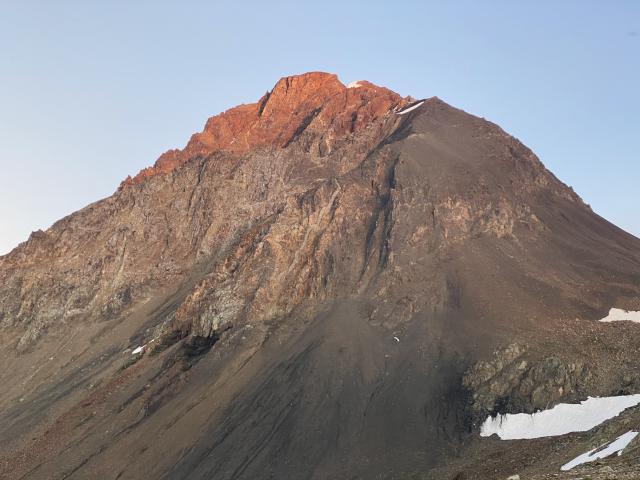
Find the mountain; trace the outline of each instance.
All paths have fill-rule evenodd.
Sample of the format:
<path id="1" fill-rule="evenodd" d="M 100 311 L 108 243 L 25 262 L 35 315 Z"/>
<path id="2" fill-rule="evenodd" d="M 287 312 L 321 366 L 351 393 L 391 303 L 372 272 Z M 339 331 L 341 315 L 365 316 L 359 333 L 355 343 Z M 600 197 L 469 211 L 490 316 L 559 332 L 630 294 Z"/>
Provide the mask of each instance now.
<path id="1" fill-rule="evenodd" d="M 635 353 L 640 346 L 638 324 L 595 322 L 613 307 L 640 310 L 640 241 L 598 216 L 573 191 L 551 174 L 528 148 L 494 124 L 452 107 L 435 97 L 417 101 L 362 80 L 345 87 L 334 74 L 315 72 L 283 78 L 256 103 L 238 106 L 209 119 L 201 133 L 194 134 L 184 149 L 166 152 L 150 167 L 123 181 L 115 193 L 37 232 L 0 261 L 0 382 L 0 477 L 11 479 L 141 479 L 503 478 L 519 471 L 539 475 L 557 471 L 564 457 L 551 440 L 503 442 L 478 437 L 478 425 L 488 414 L 529 411 L 590 396 L 640 391 L 640 374 Z M 590 441 L 577 433 L 561 440 L 576 449 Z"/>

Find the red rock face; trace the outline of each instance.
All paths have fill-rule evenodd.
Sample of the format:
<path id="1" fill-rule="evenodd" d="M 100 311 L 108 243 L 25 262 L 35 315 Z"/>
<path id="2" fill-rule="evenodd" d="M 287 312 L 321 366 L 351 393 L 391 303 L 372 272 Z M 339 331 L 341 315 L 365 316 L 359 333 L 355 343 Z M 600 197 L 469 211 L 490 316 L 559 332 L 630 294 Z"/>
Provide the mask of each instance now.
<path id="1" fill-rule="evenodd" d="M 153 167 L 145 168 L 132 178 L 128 177 L 120 187 L 139 183 L 150 177 L 170 172 L 193 157 L 212 153 L 221 150 L 240 153 L 267 146 L 286 147 L 304 130 L 316 132 L 330 144 L 336 139 L 352 134 L 388 112 L 404 101 L 399 95 L 390 90 L 365 81 L 358 81 L 356 86 L 348 87 L 341 83 L 336 75 L 322 72 L 313 72 L 283 78 L 256 103 L 238 106 L 208 119 L 203 131 L 193 135 L 184 150 L 169 150 L 160 156 Z"/>

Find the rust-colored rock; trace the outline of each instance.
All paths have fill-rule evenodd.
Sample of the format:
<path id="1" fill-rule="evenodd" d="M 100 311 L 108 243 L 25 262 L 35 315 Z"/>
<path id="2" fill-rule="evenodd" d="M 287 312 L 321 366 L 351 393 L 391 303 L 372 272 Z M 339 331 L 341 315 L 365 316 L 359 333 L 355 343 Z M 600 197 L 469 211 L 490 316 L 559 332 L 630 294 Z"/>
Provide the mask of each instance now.
<path id="1" fill-rule="evenodd" d="M 139 183 L 152 176 L 167 173 L 194 157 L 207 155 L 220 150 L 239 153 L 262 147 L 285 147 L 305 130 L 315 133 L 325 141 L 325 148 L 330 148 L 334 140 L 356 132 L 387 113 L 395 107 L 402 104 L 403 100 L 397 93 L 366 81 L 358 81 L 348 87 L 341 83 L 336 74 L 311 72 L 305 74 L 286 77 L 279 80 L 271 91 L 266 93 L 258 102 L 237 106 L 208 119 L 203 131 L 193 135 L 184 150 L 172 149 L 161 155 L 153 167 L 148 167 L 139 172 L 135 177 L 126 179 L 121 186 Z"/>

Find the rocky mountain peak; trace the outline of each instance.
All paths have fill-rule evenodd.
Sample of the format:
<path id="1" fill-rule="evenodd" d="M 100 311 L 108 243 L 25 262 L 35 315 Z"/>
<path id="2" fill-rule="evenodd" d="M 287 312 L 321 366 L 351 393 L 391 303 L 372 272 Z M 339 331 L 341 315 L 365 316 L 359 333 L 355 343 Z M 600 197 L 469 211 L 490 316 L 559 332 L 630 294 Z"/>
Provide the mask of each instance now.
<path id="1" fill-rule="evenodd" d="M 283 478 L 370 478 L 505 479 L 518 464 L 524 479 L 564 464 L 570 459 L 629 430 L 640 414 L 623 419 L 598 442 L 587 436 L 507 444 L 480 437 L 476 427 L 490 414 L 527 413 L 559 403 L 640 390 L 638 324 L 597 322 L 613 307 L 640 311 L 640 241 L 595 214 L 526 147 L 495 124 L 455 108 L 435 97 L 415 100 L 362 80 L 344 86 L 335 75 L 316 72 L 282 79 L 256 103 L 238 106 L 211 118 L 183 149 L 169 151 L 112 195 L 67 216 L 0 259 L 0 479 L 154 478 L 244 480 Z"/>
<path id="2" fill-rule="evenodd" d="M 325 138 L 330 145 L 335 138 L 341 138 L 369 124 L 403 102 L 402 98 L 395 92 L 363 80 L 350 84 L 349 88 L 342 83 L 335 74 L 320 72 L 310 72 L 299 75 L 283 77 L 256 103 L 240 105 L 208 119 L 202 132 L 193 135 L 185 148 L 181 150 L 169 150 L 160 156 L 153 167 L 145 168 L 134 177 L 129 177 L 122 183 L 120 188 L 139 183 L 150 177 L 170 172 L 190 159 L 220 151 L 243 153 L 262 147 L 286 147 L 304 131 L 309 130 Z"/>
<path id="3" fill-rule="evenodd" d="M 258 103 L 261 108 L 260 115 L 266 117 L 283 115 L 288 113 L 292 114 L 299 110 L 305 110 L 312 109 L 333 96 L 344 92 L 346 88 L 340 81 L 336 75 L 322 72 L 311 72 L 305 74 L 281 78 L 275 85 Z"/>

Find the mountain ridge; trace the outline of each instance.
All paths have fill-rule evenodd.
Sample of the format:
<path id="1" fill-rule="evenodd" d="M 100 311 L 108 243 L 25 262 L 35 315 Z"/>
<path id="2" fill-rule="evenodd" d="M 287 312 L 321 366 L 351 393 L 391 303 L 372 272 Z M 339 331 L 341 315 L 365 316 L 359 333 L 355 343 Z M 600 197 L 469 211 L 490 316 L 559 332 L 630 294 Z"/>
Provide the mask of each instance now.
<path id="1" fill-rule="evenodd" d="M 394 92 L 366 81 L 360 81 L 354 86 L 348 87 L 341 83 L 336 75 L 322 72 L 311 72 L 281 78 L 270 91 L 255 103 L 236 106 L 208 119 L 202 132 L 193 135 L 184 150 L 172 149 L 161 155 L 153 167 L 147 167 L 132 178 L 125 179 L 120 188 L 140 182 L 153 175 L 167 173 L 194 156 L 208 154 L 221 150 L 238 153 L 258 147 L 275 146 L 284 147 L 307 128 L 322 128 L 328 136 L 341 136 L 354 131 L 391 108 L 402 104 L 403 99 Z M 330 148 L 330 138 L 325 148 Z"/>

